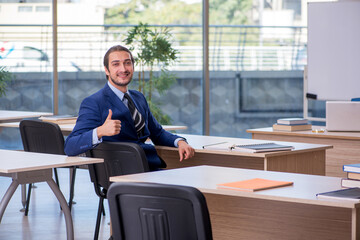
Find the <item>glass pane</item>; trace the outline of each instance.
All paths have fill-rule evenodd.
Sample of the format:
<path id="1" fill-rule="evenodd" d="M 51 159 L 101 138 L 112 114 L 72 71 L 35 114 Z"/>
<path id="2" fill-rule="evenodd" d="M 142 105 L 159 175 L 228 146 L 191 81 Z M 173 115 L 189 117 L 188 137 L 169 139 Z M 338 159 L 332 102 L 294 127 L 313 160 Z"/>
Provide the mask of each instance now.
<path id="1" fill-rule="evenodd" d="M 6 86 L 4 94 L 0 94 L 0 110 L 30 111 L 37 112 L 52 112 L 52 63 L 51 58 L 52 52 L 52 45 L 51 12 L 45 13 L 34 12 L 36 3 L 0 3 L 1 8 L 0 25 L 1 38 L 0 39 L 0 67 L 4 68 L 10 75 L 10 80 L 6 82 Z M 5 128 L 0 128 L 0 148 L 15 149 L 23 149 L 18 128 Z M 2 77 L 0 80 L 0 88 L 4 87 Z M 52 3 L 48 3 L 44 5 L 50 7 Z"/>
<path id="2" fill-rule="evenodd" d="M 244 137 L 252 137 L 246 133 L 246 129 L 272 126 L 278 118 L 287 117 L 303 117 L 303 71 L 306 61 L 307 28 L 303 26 L 303 14 L 301 1 L 269 1 L 231 0 L 224 2 L 220 0 L 210 0 L 210 82 L 210 135 Z"/>
<path id="3" fill-rule="evenodd" d="M 139 90 L 139 79 L 145 78 L 146 90 L 141 88 L 150 103 L 159 109 L 153 108 L 153 113 L 161 124 L 170 125 L 180 125 L 187 126 L 187 130 L 177 131 L 181 133 L 202 133 L 202 51 L 201 2 L 165 1 L 127 1 L 126 3 L 108 2 L 102 6 L 89 0 L 86 4 L 78 3 L 66 4 L 58 3 L 58 10 L 59 14 L 58 47 L 59 62 L 70 63 L 78 70 L 64 70 L 59 73 L 60 84 L 59 91 L 59 114 L 78 114 L 80 104 L 83 99 L 104 87 L 107 81 L 104 74 L 103 58 L 107 50 L 114 45 L 124 45 L 130 48 L 135 46 L 132 51 L 135 58 L 139 60 L 141 49 L 138 39 L 131 44 L 127 44 L 125 39 L 129 37 L 129 32 L 141 23 L 148 24 L 148 30 L 155 34 L 163 33 L 169 31 L 168 41 L 172 48 L 176 50 L 176 61 L 171 61 L 166 67 L 167 73 L 173 75 L 173 82 L 171 76 L 165 77 L 160 68 L 165 66 L 163 62 L 155 61 L 152 67 L 147 64 L 143 65 L 138 61 L 135 66 L 135 72 L 129 89 Z M 150 75 L 154 84 L 150 88 Z M 165 56 L 164 51 L 160 55 Z M 152 59 L 156 59 L 156 53 Z M 158 109 L 162 113 L 157 113 Z"/>
<path id="4" fill-rule="evenodd" d="M 18 12 L 32 12 L 33 8 L 32 6 L 19 6 L 18 8 Z"/>
<path id="5" fill-rule="evenodd" d="M 36 6 L 35 11 L 38 12 L 50 12 L 51 8 L 50 10 L 50 6 Z"/>

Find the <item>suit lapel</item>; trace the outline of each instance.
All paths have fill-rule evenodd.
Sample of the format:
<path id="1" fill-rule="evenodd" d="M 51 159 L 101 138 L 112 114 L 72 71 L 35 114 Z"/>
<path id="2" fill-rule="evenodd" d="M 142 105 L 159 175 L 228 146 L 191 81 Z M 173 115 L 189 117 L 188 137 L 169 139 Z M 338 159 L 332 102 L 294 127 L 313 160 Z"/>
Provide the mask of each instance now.
<path id="1" fill-rule="evenodd" d="M 117 115 L 117 111 L 124 113 L 125 114 L 122 114 L 126 121 L 131 127 L 132 125 L 133 132 L 137 133 L 136 132 L 133 120 L 131 116 L 131 114 L 129 110 L 121 100 L 110 88 L 106 83 L 106 85 L 104 90 L 104 94 L 106 97 L 108 102 L 109 102 L 113 109 L 113 115 Z"/>
<path id="2" fill-rule="evenodd" d="M 110 88 L 106 83 L 105 90 L 105 95 L 110 104 L 115 108 L 118 109 L 123 112 L 128 112 L 131 118 L 130 113 L 128 109 L 121 100 L 116 95 Z"/>

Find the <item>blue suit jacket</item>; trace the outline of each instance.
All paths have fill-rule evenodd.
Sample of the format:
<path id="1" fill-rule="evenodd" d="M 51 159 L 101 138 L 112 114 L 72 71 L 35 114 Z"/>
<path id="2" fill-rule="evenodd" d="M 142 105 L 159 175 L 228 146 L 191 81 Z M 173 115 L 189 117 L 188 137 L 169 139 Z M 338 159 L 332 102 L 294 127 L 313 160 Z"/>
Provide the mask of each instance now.
<path id="1" fill-rule="evenodd" d="M 153 145 L 143 143 L 150 138 L 155 145 L 174 146 L 174 141 L 180 137 L 164 130 L 152 115 L 147 102 L 143 94 L 134 90 L 129 90 L 131 96 L 138 110 L 144 118 L 145 122 L 145 126 L 142 137 L 138 138 L 134 123 L 129 110 L 110 88 L 106 83 L 104 88 L 84 99 L 81 104 L 76 124 L 72 132 L 67 138 L 65 142 L 65 153 L 70 156 L 81 154 L 93 148 L 92 139 L 92 133 L 94 129 L 102 125 L 105 121 L 108 115 L 109 109 L 113 110 L 112 119 L 117 119 L 121 121 L 121 132 L 117 135 L 103 137 L 103 141 L 113 141 L 134 142 L 139 144 L 145 151 L 149 164 L 150 168 L 162 167 L 162 162 L 159 158 Z"/>

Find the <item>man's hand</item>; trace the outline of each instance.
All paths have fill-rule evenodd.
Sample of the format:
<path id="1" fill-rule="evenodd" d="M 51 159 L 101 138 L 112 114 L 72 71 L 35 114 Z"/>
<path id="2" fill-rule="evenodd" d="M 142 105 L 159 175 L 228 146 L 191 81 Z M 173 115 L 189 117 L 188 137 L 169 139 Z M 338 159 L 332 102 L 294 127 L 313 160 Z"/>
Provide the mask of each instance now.
<path id="1" fill-rule="evenodd" d="M 103 125 L 97 128 L 97 131 L 98 139 L 102 138 L 104 136 L 111 136 L 119 134 L 121 129 L 121 121 L 119 120 L 112 120 L 112 111 L 113 110 L 109 109 L 109 113 Z"/>
<path id="2" fill-rule="evenodd" d="M 180 162 L 181 161 L 185 159 L 188 159 L 194 156 L 195 150 L 183 140 L 179 140 L 181 141 L 178 141 L 178 149 L 180 158 Z"/>

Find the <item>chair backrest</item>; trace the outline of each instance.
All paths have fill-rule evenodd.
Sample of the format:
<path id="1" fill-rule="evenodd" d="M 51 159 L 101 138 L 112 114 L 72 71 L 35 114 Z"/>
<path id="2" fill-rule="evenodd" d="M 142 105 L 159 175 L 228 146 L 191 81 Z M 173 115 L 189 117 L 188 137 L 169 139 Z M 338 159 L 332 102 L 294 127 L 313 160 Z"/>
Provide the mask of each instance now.
<path id="1" fill-rule="evenodd" d="M 93 149 L 86 153 L 87 157 L 104 158 L 104 163 L 94 164 L 88 165 L 91 180 L 94 184 L 96 193 L 99 195 L 99 187 L 103 188 L 107 190 L 110 185 L 109 177 L 130 174 L 145 172 L 149 171 L 148 163 L 143 149 L 139 145 L 135 143 L 123 142 L 103 142 Z"/>
<path id="2" fill-rule="evenodd" d="M 64 137 L 60 128 L 57 124 L 49 122 L 45 122 L 40 120 L 22 120 L 20 123 L 20 129 L 21 137 L 23 145 L 25 151 L 34 152 L 56 154 L 60 154 L 65 155 L 64 150 Z"/>
<path id="3" fill-rule="evenodd" d="M 205 198 L 201 192 L 195 188 L 184 186 L 170 185 L 151 183 L 140 183 L 118 182 L 111 185 L 108 191 L 108 198 L 112 227 L 112 235 L 115 240 L 135 239 L 150 240 L 196 240 L 212 240 L 212 232 L 208 209 Z"/>

